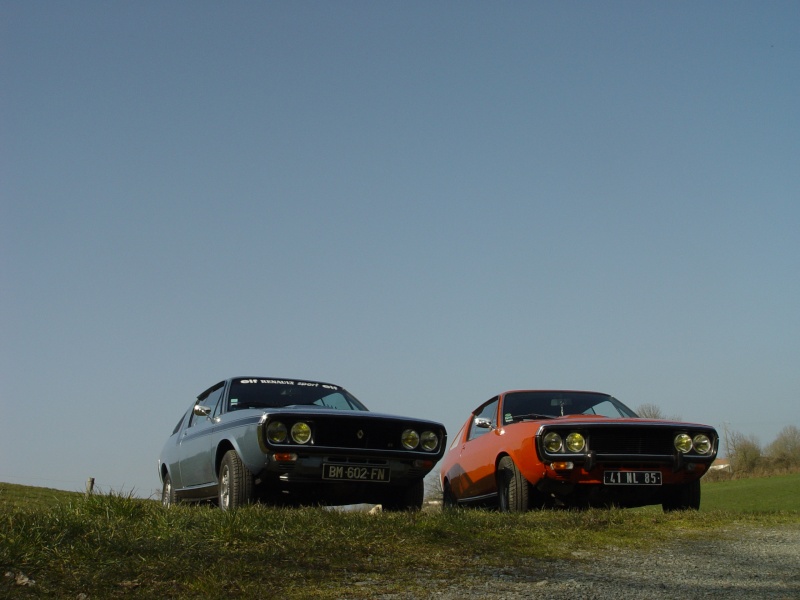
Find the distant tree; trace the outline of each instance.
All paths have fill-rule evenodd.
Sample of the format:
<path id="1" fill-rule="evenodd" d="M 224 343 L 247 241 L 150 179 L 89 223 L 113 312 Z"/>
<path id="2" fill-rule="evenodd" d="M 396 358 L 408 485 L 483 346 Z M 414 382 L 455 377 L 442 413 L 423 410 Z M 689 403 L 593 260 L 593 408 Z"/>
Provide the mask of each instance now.
<path id="1" fill-rule="evenodd" d="M 634 410 L 642 418 L 667 420 L 682 421 L 681 417 L 677 415 L 673 416 L 667 417 L 659 406 L 651 403 L 645 403 Z"/>
<path id="2" fill-rule="evenodd" d="M 425 502 L 440 502 L 442 499 L 442 492 L 440 482 L 438 476 L 438 471 L 434 470 L 425 477 L 425 487 L 424 496 Z"/>
<path id="3" fill-rule="evenodd" d="M 765 453 L 769 458 L 774 469 L 779 470 L 793 470 L 800 467 L 800 429 L 793 425 L 785 426 L 779 433 L 775 439 L 767 448 Z"/>
<path id="4" fill-rule="evenodd" d="M 644 404 L 638 407 L 635 411 L 639 416 L 643 418 L 654 419 L 664 419 L 666 418 L 664 414 L 661 409 L 656 404 Z"/>
<path id="5" fill-rule="evenodd" d="M 759 443 L 755 437 L 751 436 L 746 436 L 738 432 L 728 432 L 726 441 L 728 457 L 730 459 L 732 468 L 735 476 L 750 475 L 754 474 L 761 465 L 763 452 Z"/>

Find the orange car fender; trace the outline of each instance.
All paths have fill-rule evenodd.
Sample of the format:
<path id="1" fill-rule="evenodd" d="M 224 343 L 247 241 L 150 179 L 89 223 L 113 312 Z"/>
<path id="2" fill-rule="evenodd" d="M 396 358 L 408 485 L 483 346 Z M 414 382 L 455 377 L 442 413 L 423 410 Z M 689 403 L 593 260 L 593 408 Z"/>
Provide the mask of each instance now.
<path id="1" fill-rule="evenodd" d="M 508 436 L 503 445 L 506 451 L 497 456 L 496 465 L 504 455 L 509 455 L 526 480 L 531 484 L 535 484 L 545 477 L 545 471 L 546 467 L 540 462 L 537 455 L 533 436 L 516 427 L 508 427 L 503 430 L 502 435 Z"/>

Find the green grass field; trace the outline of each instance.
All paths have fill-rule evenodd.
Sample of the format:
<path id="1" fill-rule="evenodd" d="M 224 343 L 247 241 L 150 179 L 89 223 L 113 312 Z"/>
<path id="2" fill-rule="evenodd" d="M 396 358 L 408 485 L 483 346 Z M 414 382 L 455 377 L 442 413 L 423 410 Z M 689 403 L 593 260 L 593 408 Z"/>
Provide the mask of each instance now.
<path id="1" fill-rule="evenodd" d="M 771 512 L 788 511 L 800 512 L 800 474 L 761 478 L 743 479 L 702 484 L 702 492 L 701 511 L 720 510 L 751 513 L 756 512 Z"/>
<path id="2" fill-rule="evenodd" d="M 485 510 L 425 511 L 417 513 L 369 513 L 316 509 L 282 509 L 256 505 L 228 514 L 210 506 L 181 505 L 166 511 L 156 502 L 111 494 L 91 496 L 0 483 L 0 573 L 23 573 L 36 585 L 19 585 L 13 576 L 0 579 L 0 597 L 28 598 L 57 597 L 196 598 L 371 598 L 381 594 L 420 591 L 467 574 L 480 575 L 486 567 L 527 569 L 552 559 L 574 560 L 574 553 L 592 553 L 623 548 L 651 549 L 676 538 L 708 538 L 739 527 L 800 526 L 800 508 L 797 500 L 800 475 L 704 484 L 702 510 L 664 514 L 660 509 L 564 511 L 536 511 L 523 514 L 503 514 Z"/>
<path id="3" fill-rule="evenodd" d="M 46 509 L 61 503 L 81 498 L 82 494 L 40 487 L 31 487 L 0 482 L 0 510 L 13 508 Z"/>

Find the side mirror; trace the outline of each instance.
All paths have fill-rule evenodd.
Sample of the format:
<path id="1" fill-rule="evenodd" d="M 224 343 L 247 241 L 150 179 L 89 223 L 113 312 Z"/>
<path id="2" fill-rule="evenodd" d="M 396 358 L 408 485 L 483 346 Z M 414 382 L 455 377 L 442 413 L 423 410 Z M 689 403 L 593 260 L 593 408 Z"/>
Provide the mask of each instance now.
<path id="1" fill-rule="evenodd" d="M 193 409 L 193 415 L 200 417 L 209 417 L 211 412 L 211 408 L 207 406 L 196 404 Z"/>
<path id="2" fill-rule="evenodd" d="M 492 430 L 491 429 L 495 428 L 493 427 L 490 419 L 476 417 L 474 420 L 475 425 L 479 428 Z"/>

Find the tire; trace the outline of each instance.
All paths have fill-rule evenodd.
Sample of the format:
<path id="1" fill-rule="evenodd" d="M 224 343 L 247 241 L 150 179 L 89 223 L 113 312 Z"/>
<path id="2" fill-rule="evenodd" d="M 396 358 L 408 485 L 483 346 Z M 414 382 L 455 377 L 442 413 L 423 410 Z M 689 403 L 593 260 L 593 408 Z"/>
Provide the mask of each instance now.
<path id="1" fill-rule="evenodd" d="M 385 511 L 417 511 L 422 508 L 424 499 L 424 481 L 421 479 L 416 481 L 404 488 L 394 488 L 393 492 L 387 494 L 382 503 L 382 509 Z"/>
<path id="2" fill-rule="evenodd" d="M 442 500 L 442 510 L 445 511 L 454 509 L 458 507 L 457 501 L 447 480 L 443 481 Z"/>
<path id="3" fill-rule="evenodd" d="M 218 491 L 218 505 L 223 510 L 233 510 L 251 503 L 253 498 L 253 477 L 234 450 L 229 450 L 224 456 L 219 468 Z"/>
<path id="4" fill-rule="evenodd" d="M 177 497 L 174 489 L 172 485 L 171 479 L 168 473 L 166 473 L 163 479 L 161 500 L 163 508 L 168 508 L 176 504 L 177 504 Z"/>
<path id="5" fill-rule="evenodd" d="M 666 491 L 662 504 L 663 512 L 668 512 L 680 510 L 699 510 L 700 506 L 701 495 L 700 480 L 698 479 L 685 484 L 675 485 Z"/>
<path id="6" fill-rule="evenodd" d="M 497 473 L 498 501 L 498 507 L 501 512 L 524 512 L 528 510 L 529 504 L 529 485 L 527 481 L 523 476 L 509 456 L 504 456 L 498 464 Z"/>

